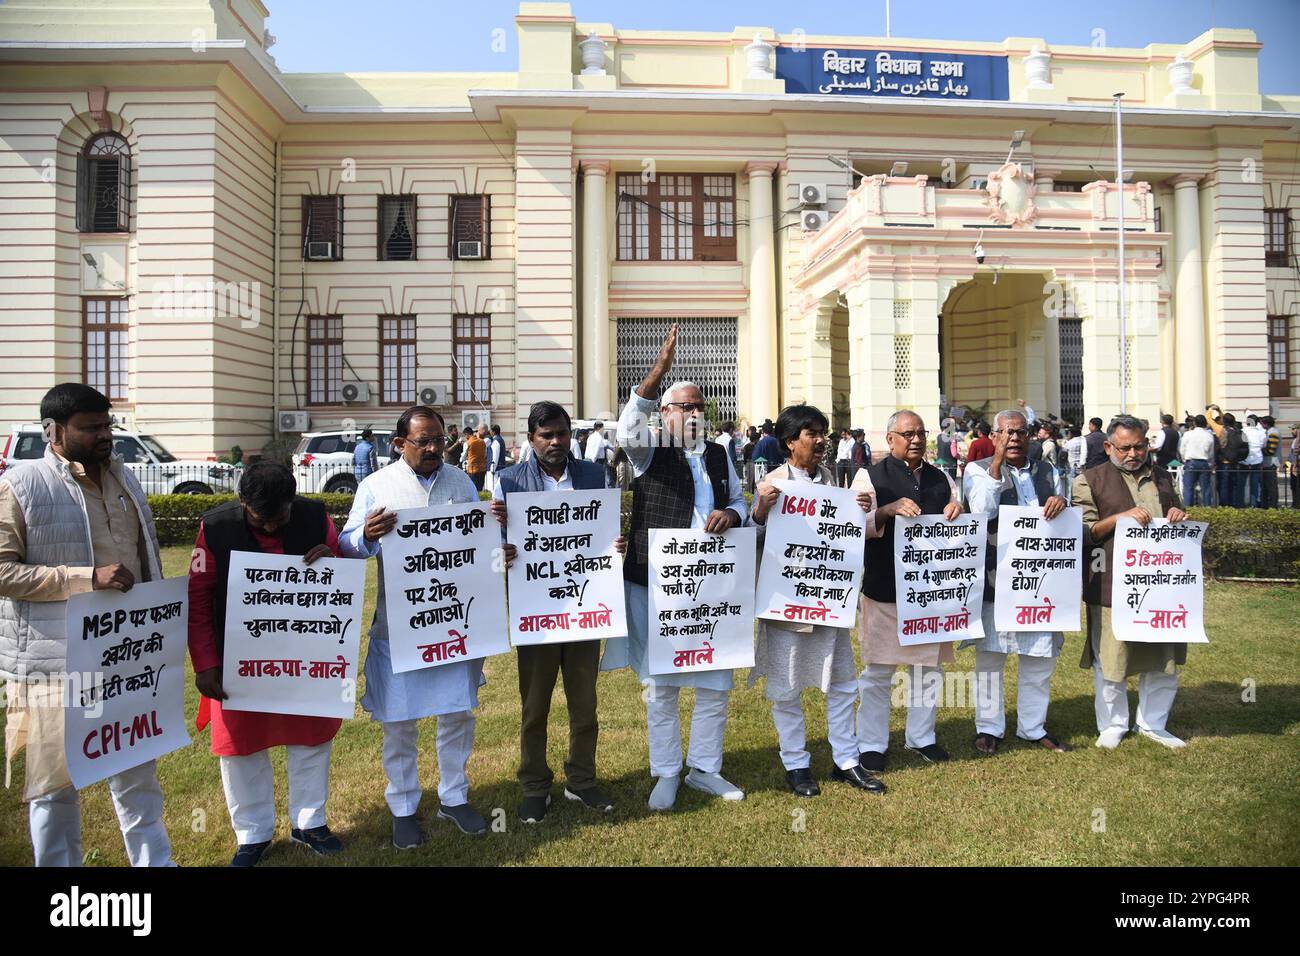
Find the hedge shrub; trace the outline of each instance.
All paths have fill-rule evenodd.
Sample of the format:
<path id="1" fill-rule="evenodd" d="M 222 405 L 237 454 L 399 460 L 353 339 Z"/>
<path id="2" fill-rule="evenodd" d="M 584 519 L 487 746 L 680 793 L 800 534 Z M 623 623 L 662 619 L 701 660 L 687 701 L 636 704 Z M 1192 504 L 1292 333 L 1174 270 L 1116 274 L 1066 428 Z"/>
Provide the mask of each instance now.
<path id="1" fill-rule="evenodd" d="M 1194 507 L 1188 511 L 1191 519 L 1210 523 L 1203 554 L 1207 573 L 1216 576 L 1232 576 L 1300 579 L 1300 509 L 1245 509 L 1210 507 Z M 233 498 L 227 495 L 150 495 L 149 502 L 154 514 L 161 543 L 169 545 L 193 543 L 197 535 L 201 514 Z M 338 529 L 342 529 L 352 504 L 353 496 L 340 494 L 309 494 L 303 496 L 323 503 Z M 621 528 L 625 535 L 629 529 L 632 494 L 624 491 L 621 496 Z M 484 491 L 478 496 L 485 501 L 491 500 L 491 493 Z"/>

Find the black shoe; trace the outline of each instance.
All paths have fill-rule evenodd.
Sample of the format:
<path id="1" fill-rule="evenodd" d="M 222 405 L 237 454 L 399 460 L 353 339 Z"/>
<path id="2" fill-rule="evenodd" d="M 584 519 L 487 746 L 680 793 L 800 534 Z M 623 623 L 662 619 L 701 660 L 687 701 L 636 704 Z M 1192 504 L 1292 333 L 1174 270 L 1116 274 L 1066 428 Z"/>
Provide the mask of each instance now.
<path id="1" fill-rule="evenodd" d="M 786 771 L 787 782 L 791 790 L 797 795 L 807 797 L 820 796 L 820 788 L 813 778 L 808 768 L 800 768 Z"/>
<path id="2" fill-rule="evenodd" d="M 257 864 L 271 845 L 271 841 L 239 845 L 229 865 L 235 868 L 251 868 Z"/>
<path id="3" fill-rule="evenodd" d="M 344 848 L 342 842 L 332 834 L 327 826 L 322 826 L 300 830 L 296 829 L 291 829 L 291 841 L 306 846 L 318 855 L 331 855 L 341 852 Z"/>
<path id="4" fill-rule="evenodd" d="M 586 807 L 603 812 L 612 811 L 614 805 L 609 797 L 597 786 L 593 786 L 577 791 L 573 791 L 566 786 L 564 794 L 567 799 L 581 802 Z"/>
<path id="5" fill-rule="evenodd" d="M 405 816 L 393 816 L 393 844 L 398 849 L 411 849 L 421 845 L 426 841 L 421 826 L 415 814 Z"/>
<path id="6" fill-rule="evenodd" d="M 941 746 L 936 743 L 920 748 L 907 748 L 918 754 L 929 763 L 938 763 L 947 762 L 950 758 L 948 752 Z"/>
<path id="7" fill-rule="evenodd" d="M 540 823 L 545 817 L 552 798 L 548 794 L 536 796 L 526 796 L 519 806 L 519 818 L 521 822 L 528 824 Z"/>
<path id="8" fill-rule="evenodd" d="M 461 805 L 450 807 L 440 804 L 437 814 L 439 818 L 451 820 L 458 827 L 462 833 L 469 835 L 481 835 L 487 833 L 488 827 L 485 819 L 467 803 Z"/>
<path id="9" fill-rule="evenodd" d="M 833 780 L 849 783 L 852 787 L 874 793 L 886 793 L 886 785 L 876 777 L 865 771 L 859 765 L 843 769 L 834 766 L 831 775 Z"/>
<path id="10" fill-rule="evenodd" d="M 859 753 L 859 766 L 865 771 L 872 773 L 880 773 L 884 771 L 885 767 L 885 756 L 884 752 L 869 751 Z"/>

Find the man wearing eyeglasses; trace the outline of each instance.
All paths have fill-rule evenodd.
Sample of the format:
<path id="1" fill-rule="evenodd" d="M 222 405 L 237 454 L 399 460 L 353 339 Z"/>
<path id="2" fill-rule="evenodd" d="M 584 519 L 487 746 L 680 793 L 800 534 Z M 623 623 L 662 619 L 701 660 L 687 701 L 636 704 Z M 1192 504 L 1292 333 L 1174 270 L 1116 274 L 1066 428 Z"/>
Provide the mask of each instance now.
<path id="1" fill-rule="evenodd" d="M 1018 662 L 1017 736 L 1055 752 L 1066 752 L 1073 748 L 1045 731 L 1051 679 L 1065 637 L 1062 632 L 1008 632 L 995 629 L 995 587 L 997 556 L 998 513 L 1000 505 L 1042 506 L 1045 520 L 1051 521 L 1067 508 L 1065 479 L 1046 456 L 1031 464 L 1028 457 L 1029 429 L 1025 412 L 1010 408 L 997 414 L 992 433 L 995 450 L 992 457 L 967 463 L 962 480 L 968 512 L 989 517 L 982 619 L 985 638 L 963 642 L 959 647 L 976 646 L 976 750 L 985 755 L 995 755 L 1006 731 L 1003 685 L 1007 656 L 1016 653 Z"/>
<path id="2" fill-rule="evenodd" d="M 1091 551 L 1085 566 L 1084 600 L 1087 606 L 1087 641 L 1084 646 L 1081 667 L 1094 669 L 1096 713 L 1099 735 L 1095 745 L 1108 750 L 1116 748 L 1129 731 L 1128 676 L 1138 675 L 1137 731 L 1172 750 L 1186 746 L 1184 741 L 1165 730 L 1178 686 L 1178 666 L 1185 663 L 1187 644 L 1126 642 L 1115 639 L 1111 626 L 1111 598 L 1115 524 L 1120 517 L 1132 517 L 1144 526 L 1156 515 L 1175 523 L 1187 518 L 1168 472 L 1153 465 L 1147 438 L 1148 422 L 1129 415 L 1118 415 L 1109 423 L 1105 445 L 1108 460 L 1081 473 L 1073 483 L 1073 502 L 1083 508 L 1085 544 Z"/>
<path id="3" fill-rule="evenodd" d="M 963 514 L 958 486 L 950 476 L 925 460 L 928 433 L 921 418 L 911 410 L 897 410 L 889 419 L 885 430 L 889 456 L 859 471 L 850 487 L 871 495 L 875 505 L 867 514 L 865 563 L 859 619 L 859 637 L 864 669 L 858 677 L 859 697 L 857 728 L 860 767 L 869 773 L 883 773 L 888 745 L 892 679 L 898 665 L 912 667 L 905 744 L 929 762 L 948 761 L 948 752 L 937 743 L 935 731 L 937 700 L 922 689 L 937 677 L 942 682 L 942 664 L 955 660 L 951 642 L 904 646 L 898 643 L 894 548 L 895 517 L 942 513 L 949 522 Z"/>
<path id="4" fill-rule="evenodd" d="M 451 820 L 464 834 L 486 834 L 486 821 L 469 805 L 466 769 L 472 751 L 483 659 L 465 660 L 394 674 L 388 638 L 381 539 L 396 527 L 398 509 L 479 501 L 476 485 L 464 471 L 444 465 L 445 425 L 440 413 L 426 406 L 413 406 L 401 414 L 394 428 L 394 443 L 401 456 L 396 462 L 366 477 L 359 486 L 339 543 L 342 556 L 357 558 L 379 557 L 377 606 L 365 662 L 366 692 L 360 704 L 383 726 L 383 763 L 388 782 L 385 795 L 393 817 L 393 844 L 400 849 L 414 848 L 425 841 L 416 814 L 422 794 L 417 761 L 418 720 L 437 716 L 438 817 Z M 514 546 L 503 546 L 507 564 L 514 558 Z"/>
<path id="5" fill-rule="evenodd" d="M 746 502 L 729 455 L 719 444 L 704 441 L 705 399 L 698 385 L 679 381 L 665 392 L 661 403 L 655 401 L 661 384 L 673 366 L 678 330 L 673 325 L 650 372 L 631 395 L 618 420 L 617 439 L 632 464 L 635 474 L 629 543 L 623 564 L 629 636 L 626 641 L 607 641 L 603 670 L 632 665 L 645 688 L 651 773 L 657 780 L 648 804 L 654 810 L 670 810 L 675 804 L 683 764 L 678 700 L 681 687 L 696 688 L 687 759 L 686 785 L 727 800 L 742 800 L 745 793 L 721 776 L 728 698 L 734 682 L 731 669 L 686 674 L 651 675 L 648 670 L 648 533 L 650 528 L 695 528 L 718 534 L 742 524 L 747 514 Z M 664 425 L 657 435 L 648 427 L 649 415 L 658 407 Z"/>

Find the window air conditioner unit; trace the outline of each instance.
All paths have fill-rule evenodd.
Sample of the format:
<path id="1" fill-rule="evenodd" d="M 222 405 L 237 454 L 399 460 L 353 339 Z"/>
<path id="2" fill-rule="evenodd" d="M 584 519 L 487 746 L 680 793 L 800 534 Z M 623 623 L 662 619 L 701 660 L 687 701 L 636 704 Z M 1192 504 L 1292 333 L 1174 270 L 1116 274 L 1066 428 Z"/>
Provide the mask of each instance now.
<path id="1" fill-rule="evenodd" d="M 279 429 L 283 432 L 306 432 L 310 426 L 310 414 L 305 411 L 286 411 L 279 414 Z"/>
<path id="2" fill-rule="evenodd" d="M 462 431 L 468 431 L 475 430 L 482 425 L 491 426 L 490 412 L 486 410 L 481 409 L 470 411 L 462 411 Z"/>
<path id="3" fill-rule="evenodd" d="M 307 243 L 307 250 L 306 259 L 310 261 L 323 261 L 333 259 L 333 243 L 322 241 L 311 241 Z"/>
<path id="4" fill-rule="evenodd" d="M 347 403 L 364 402 L 369 401 L 370 396 L 370 392 L 368 384 L 361 382 L 350 382 L 342 385 L 341 390 L 341 396 L 343 401 Z"/>
<path id="5" fill-rule="evenodd" d="M 437 407 L 449 404 L 449 388 L 444 385 L 431 385 L 420 388 L 418 395 L 419 403 L 428 406 Z"/>
<path id="6" fill-rule="evenodd" d="M 801 223 L 804 231 L 815 231 L 819 230 L 825 226 L 827 221 L 827 215 L 825 211 L 819 210 L 804 210 L 801 216 Z"/>
<path id="7" fill-rule="evenodd" d="M 457 241 L 456 246 L 458 259 L 483 259 L 482 245 L 482 241 Z"/>
<path id="8" fill-rule="evenodd" d="M 800 185 L 800 201 L 806 205 L 824 205 L 827 200 L 827 189 L 826 184 L 806 183 Z"/>

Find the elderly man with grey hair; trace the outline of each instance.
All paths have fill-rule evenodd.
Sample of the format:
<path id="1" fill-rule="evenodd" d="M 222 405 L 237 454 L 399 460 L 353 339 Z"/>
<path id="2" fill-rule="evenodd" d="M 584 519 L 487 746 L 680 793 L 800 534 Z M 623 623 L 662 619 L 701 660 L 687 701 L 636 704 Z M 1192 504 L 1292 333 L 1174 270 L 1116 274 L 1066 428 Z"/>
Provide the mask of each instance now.
<path id="1" fill-rule="evenodd" d="M 975 748 L 987 756 L 996 753 L 1006 731 L 1003 685 L 1007 656 L 1016 653 L 1018 660 L 1017 736 L 1059 753 L 1072 748 L 1045 731 L 1051 679 L 1065 637 L 1062 632 L 1009 632 L 996 630 L 994 609 L 997 554 L 998 513 L 1001 505 L 1042 506 L 1045 519 L 1051 521 L 1067 508 L 1065 479 L 1046 457 L 1031 463 L 1028 458 L 1029 426 L 1025 411 L 1010 409 L 997 413 L 992 434 L 995 451 L 991 457 L 968 463 L 961 479 L 968 512 L 989 517 L 982 619 L 985 637 L 962 642 L 961 647 L 976 647 L 975 709 L 976 713 Z"/>
<path id="2" fill-rule="evenodd" d="M 1187 644 L 1126 642 L 1116 639 L 1111 628 L 1111 596 L 1114 555 L 1115 525 L 1120 517 L 1131 517 L 1144 526 L 1159 515 L 1176 524 L 1187 517 L 1167 471 L 1154 465 L 1147 436 L 1148 422 L 1129 415 L 1115 416 L 1106 431 L 1106 460 L 1077 476 L 1073 485 L 1073 501 L 1081 507 L 1086 547 L 1091 550 L 1085 565 L 1084 599 L 1087 609 L 1087 635 L 1080 667 L 1094 670 L 1096 716 L 1099 735 L 1095 745 L 1110 750 L 1116 748 L 1130 730 L 1126 678 L 1138 675 L 1137 732 L 1173 750 L 1185 746 L 1185 742 L 1167 731 L 1166 725 L 1178 688 L 1178 666 L 1185 663 Z"/>
<path id="3" fill-rule="evenodd" d="M 743 523 L 747 515 L 746 502 L 730 457 L 722 446 L 704 440 L 704 398 L 698 385 L 679 380 L 657 401 L 660 386 L 672 367 L 679 333 L 674 323 L 652 368 L 630 397 L 618 421 L 617 440 L 634 468 L 633 503 L 624 570 L 629 639 L 607 642 L 603 670 L 632 665 L 645 688 L 651 773 L 657 780 L 648 803 L 653 810 L 668 810 L 674 806 L 680 781 L 682 754 L 678 699 L 682 686 L 695 688 L 685 783 L 690 787 L 729 800 L 743 800 L 744 793 L 721 776 L 728 698 L 734 682 L 731 669 L 657 676 L 649 672 L 647 648 L 649 623 L 648 569 L 648 537 L 650 528 L 692 528 L 720 534 Z M 658 407 L 664 427 L 656 434 L 648 428 L 648 418 Z"/>
<path id="4" fill-rule="evenodd" d="M 858 471 L 851 486 L 854 491 L 871 495 L 874 505 L 867 515 L 864 571 L 859 619 L 859 637 L 864 669 L 858 677 L 859 697 L 857 728 L 860 768 L 869 773 L 881 773 L 885 767 L 885 753 L 888 748 L 891 687 L 896 668 L 901 665 L 912 669 L 907 715 L 905 744 L 928 762 L 948 761 L 948 752 L 937 743 L 935 731 L 937 702 L 934 694 L 924 694 L 924 685 L 942 677 L 942 664 L 954 661 L 952 642 L 902 646 L 898 638 L 894 548 L 895 518 L 941 513 L 951 522 L 962 514 L 959 489 L 951 477 L 925 460 L 928 435 L 921 417 L 911 410 L 899 410 L 890 417 L 885 430 L 889 456 Z"/>

